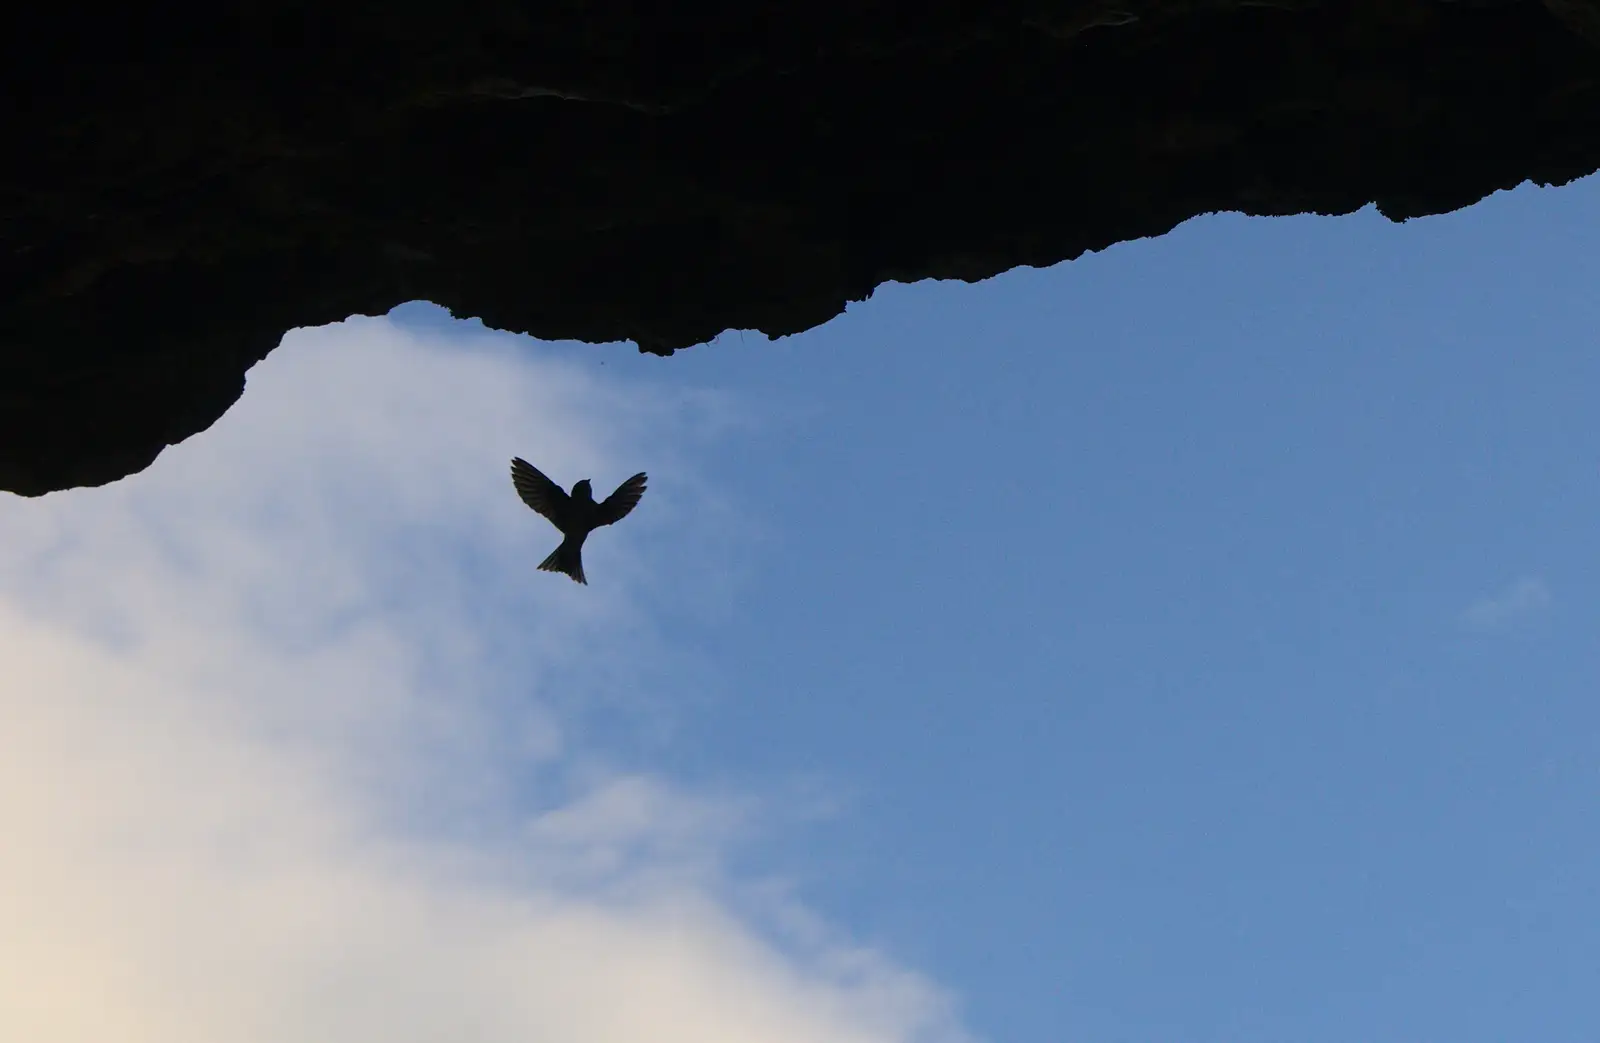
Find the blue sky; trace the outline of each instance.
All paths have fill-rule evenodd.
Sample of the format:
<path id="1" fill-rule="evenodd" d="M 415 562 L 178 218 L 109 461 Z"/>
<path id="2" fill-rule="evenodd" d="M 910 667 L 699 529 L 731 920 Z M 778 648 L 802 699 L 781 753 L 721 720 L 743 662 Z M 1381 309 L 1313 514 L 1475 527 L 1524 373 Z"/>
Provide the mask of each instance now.
<path id="1" fill-rule="evenodd" d="M 1459 213 L 1394 226 L 1370 211 L 1340 219 L 1210 217 L 1049 270 L 1013 272 L 985 283 L 888 286 L 824 328 L 777 342 L 736 331 L 665 361 L 616 346 L 545 345 L 455 321 L 429 305 L 288 336 L 226 418 L 124 483 L 0 504 L 0 653 L 9 662 L 0 823 L 30 857 L 0 867 L 14 997 L 0 1006 L 0 1034 L 75 1041 L 299 1038 L 602 1041 L 1094 1041 L 1593 1040 L 1600 1018 L 1590 981 L 1600 960 L 1600 709 L 1596 709 L 1600 427 L 1593 420 L 1600 180 L 1556 190 L 1518 189 Z M 586 548 L 589 589 L 535 571 L 555 533 L 514 499 L 504 468 L 512 453 L 603 491 L 643 468 L 652 484 L 639 511 Z"/>
<path id="2" fill-rule="evenodd" d="M 762 438 L 725 450 L 721 466 L 776 529 L 737 622 L 715 633 L 730 695 L 689 731 L 684 766 L 716 776 L 821 771 L 848 789 L 847 813 L 794 843 L 813 895 L 846 922 L 894 942 L 962 995 L 973 1028 L 992 1040 L 1585 1039 L 1600 1030 L 1597 799 L 1600 426 L 1594 422 L 1600 185 L 1592 180 L 1557 192 L 1525 188 L 1456 214 L 1394 226 L 1370 211 L 1340 220 L 1213 217 L 1049 271 L 1016 272 L 982 285 L 890 287 L 825 329 L 772 347 L 730 340 L 661 368 L 663 379 L 719 387 L 785 418 Z"/>

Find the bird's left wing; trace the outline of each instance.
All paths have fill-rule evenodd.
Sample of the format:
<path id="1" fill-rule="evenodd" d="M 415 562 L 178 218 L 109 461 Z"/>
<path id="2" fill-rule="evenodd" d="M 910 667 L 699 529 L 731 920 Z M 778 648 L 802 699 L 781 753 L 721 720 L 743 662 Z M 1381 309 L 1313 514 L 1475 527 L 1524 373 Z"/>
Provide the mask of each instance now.
<path id="1" fill-rule="evenodd" d="M 532 509 L 560 527 L 569 513 L 569 496 L 548 477 L 521 458 L 513 458 L 511 465 L 511 475 L 514 486 L 521 499 Z"/>
<path id="2" fill-rule="evenodd" d="M 598 506 L 596 526 L 609 525 L 622 519 L 636 507 L 645 491 L 647 478 L 645 473 L 638 473 L 624 482 Z"/>

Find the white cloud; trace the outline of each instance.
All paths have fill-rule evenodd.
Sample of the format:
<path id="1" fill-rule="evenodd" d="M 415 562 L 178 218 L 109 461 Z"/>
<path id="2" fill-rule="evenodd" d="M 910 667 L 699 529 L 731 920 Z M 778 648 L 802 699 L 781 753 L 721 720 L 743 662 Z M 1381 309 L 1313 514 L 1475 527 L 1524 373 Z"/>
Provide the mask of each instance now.
<path id="1" fill-rule="evenodd" d="M 1490 629 L 1507 624 L 1516 619 L 1536 613 L 1549 606 L 1551 599 L 1549 588 L 1541 578 L 1524 576 L 1518 579 L 1497 595 L 1478 599 L 1463 612 L 1463 620 L 1469 626 L 1480 629 Z"/>
<path id="2" fill-rule="evenodd" d="M 652 664 L 667 654 L 649 624 L 652 597 L 715 565 L 715 534 L 685 523 L 705 501 L 674 451 L 717 404 L 598 383 L 500 339 L 439 344 L 376 319 L 294 334 L 252 376 L 246 398 L 206 436 L 168 451 L 148 473 L 110 487 L 0 504 L 0 1037 L 40 1043 L 247 1043 L 290 1040 L 786 1043 L 962 1039 L 945 995 L 881 955 L 846 944 L 794 906 L 749 907 L 762 888 L 726 878 L 717 859 L 747 808 L 608 766 L 580 711 L 597 698 L 648 708 Z M 657 475 L 645 509 L 586 548 L 590 589 L 533 572 L 555 535 L 512 496 L 504 469 L 512 453 L 527 455 L 565 481 L 590 474 L 600 486 L 643 468 Z M 777 936 L 749 917 L 809 926 Z"/>

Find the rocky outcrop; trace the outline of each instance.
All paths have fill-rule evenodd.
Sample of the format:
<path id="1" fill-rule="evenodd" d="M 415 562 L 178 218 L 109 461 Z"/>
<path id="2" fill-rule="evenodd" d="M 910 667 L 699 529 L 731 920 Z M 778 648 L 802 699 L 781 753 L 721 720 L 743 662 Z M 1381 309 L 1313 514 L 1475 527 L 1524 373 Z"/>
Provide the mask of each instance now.
<path id="1" fill-rule="evenodd" d="M 109 481 L 145 467 L 164 446 L 206 428 L 238 397 L 245 372 L 289 330 L 425 298 L 500 328 L 671 352 L 737 327 L 790 335 L 825 321 L 887 279 L 984 278 L 1018 265 L 1047 265 L 1213 211 L 1343 213 L 1374 202 L 1393 219 L 1450 210 L 1526 180 L 1559 184 L 1600 168 L 1600 7 L 1592 0 L 828 0 L 655 4 L 568 0 L 336 5 L 256 0 L 172 16 L 132 3 L 113 16 L 33 5 L 3 39 L 8 90 L 0 227 L 0 487 L 27 494 Z"/>

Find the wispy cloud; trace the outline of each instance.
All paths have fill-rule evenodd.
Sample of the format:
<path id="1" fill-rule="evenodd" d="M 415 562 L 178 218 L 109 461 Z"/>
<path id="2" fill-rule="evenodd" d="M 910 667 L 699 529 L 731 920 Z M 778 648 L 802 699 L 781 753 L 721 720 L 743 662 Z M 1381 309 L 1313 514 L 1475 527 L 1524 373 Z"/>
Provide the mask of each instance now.
<path id="1" fill-rule="evenodd" d="M 1492 629 L 1506 625 L 1515 620 L 1544 610 L 1551 602 L 1550 592 L 1545 582 L 1537 577 L 1524 576 L 1518 579 L 1497 595 L 1478 599 L 1465 610 L 1462 617 L 1464 624 L 1476 629 Z"/>
<path id="2" fill-rule="evenodd" d="M 0 503 L 0 836 L 0 1038 L 73 1043 L 506 1040 L 587 1043 L 829 1043 L 963 1038 L 945 994 L 917 975 L 824 929 L 774 936 L 748 918 L 755 883 L 728 878 L 719 857 L 748 807 L 609 760 L 582 711 L 594 699 L 637 700 L 668 650 L 651 625 L 651 592 L 715 565 L 714 539 L 691 543 L 698 490 L 688 482 L 653 481 L 650 507 L 586 550 L 593 586 L 585 590 L 533 572 L 553 536 L 510 495 L 505 458 L 520 451 L 562 476 L 686 473 L 676 453 L 706 405 L 594 380 L 499 340 L 443 344 L 371 319 L 295 335 L 252 375 L 246 398 L 207 435 L 167 452 L 148 473 L 110 487 Z M 761 923 L 814 923 L 791 905 Z"/>

